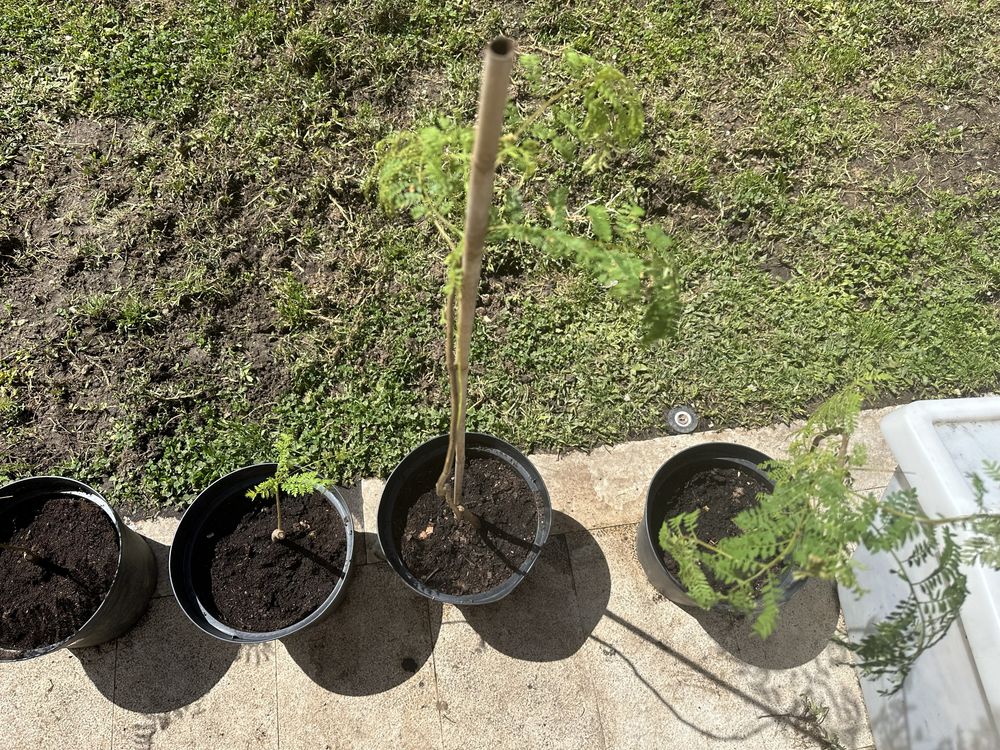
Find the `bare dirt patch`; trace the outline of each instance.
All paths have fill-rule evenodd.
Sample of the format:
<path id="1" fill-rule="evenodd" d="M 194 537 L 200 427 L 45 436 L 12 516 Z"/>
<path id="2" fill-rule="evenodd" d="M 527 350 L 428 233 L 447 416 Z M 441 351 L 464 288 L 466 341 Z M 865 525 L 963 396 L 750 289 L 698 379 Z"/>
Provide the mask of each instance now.
<path id="1" fill-rule="evenodd" d="M 5 199 L 0 237 L 0 287 L 6 304 L 0 315 L 5 334 L 0 342 L 0 366 L 14 370 L 18 393 L 17 411 L 0 416 L 0 427 L 19 427 L 0 431 L 0 450 L 6 464 L 20 467 L 55 466 L 99 456 L 122 426 L 169 420 L 169 410 L 208 402 L 244 383 L 262 403 L 276 400 L 288 387 L 288 371 L 275 359 L 276 323 L 266 287 L 253 278 L 263 250 L 249 240 L 230 253 L 193 251 L 202 235 L 223 232 L 244 219 L 238 205 L 239 184 L 235 180 L 229 205 L 223 205 L 202 225 L 185 221 L 186 195 L 162 200 L 164 175 L 146 163 L 145 135 L 128 122 L 77 120 L 39 135 L 47 141 L 25 147 L 3 178 L 13 188 Z M 132 474 L 156 454 L 155 440 L 140 430 L 116 458 L 126 465 L 106 468 Z"/>

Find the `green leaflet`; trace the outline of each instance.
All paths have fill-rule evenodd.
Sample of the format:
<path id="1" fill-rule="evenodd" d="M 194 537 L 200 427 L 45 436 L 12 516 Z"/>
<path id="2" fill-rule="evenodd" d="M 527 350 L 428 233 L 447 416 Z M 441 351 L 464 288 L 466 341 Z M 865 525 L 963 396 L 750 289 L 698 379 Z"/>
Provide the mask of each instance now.
<path id="1" fill-rule="evenodd" d="M 596 205 L 587 206 L 587 211 L 592 231 L 599 240 L 605 242 L 609 242 L 612 238 L 612 230 L 607 207 Z"/>
<path id="2" fill-rule="evenodd" d="M 568 48 L 545 66 L 537 55 L 523 55 L 519 58 L 528 89 L 543 101 L 539 108 L 523 116 L 512 106 L 508 111 L 508 124 L 499 148 L 496 184 L 497 203 L 486 242 L 517 241 L 577 265 L 622 302 L 643 307 L 643 336 L 647 342 L 670 335 L 681 310 L 670 239 L 659 226 L 643 224 L 643 210 L 636 205 L 604 203 L 587 196 L 575 196 L 555 177 L 559 168 L 576 164 L 587 172 L 607 168 L 618 155 L 635 144 L 643 129 L 643 112 L 638 91 L 618 70 Z M 375 166 L 365 182 L 368 192 L 374 191 L 386 212 L 406 211 L 416 221 L 428 222 L 449 246 L 446 293 L 458 283 L 459 267 L 455 257 L 461 238 L 466 183 L 473 136 L 473 130 L 442 117 L 436 125 L 390 135 L 378 145 Z M 577 230 L 584 212 L 591 236 Z"/>
<path id="3" fill-rule="evenodd" d="M 277 466 L 275 474 L 247 491 L 247 498 L 251 500 L 259 498 L 270 500 L 277 500 L 280 492 L 295 496 L 305 496 L 315 491 L 317 487 L 328 484 L 327 480 L 323 479 L 314 471 L 294 472 L 291 463 L 292 436 L 286 433 L 281 433 L 275 443 L 275 449 L 277 453 Z"/>

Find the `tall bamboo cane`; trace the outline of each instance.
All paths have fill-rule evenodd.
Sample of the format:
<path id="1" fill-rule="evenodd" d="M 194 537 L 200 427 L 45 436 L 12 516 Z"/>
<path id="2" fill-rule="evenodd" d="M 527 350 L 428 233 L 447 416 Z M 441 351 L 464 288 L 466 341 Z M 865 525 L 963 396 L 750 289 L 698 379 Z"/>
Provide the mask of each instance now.
<path id="1" fill-rule="evenodd" d="M 444 468 L 437 484 L 438 494 L 444 494 L 457 519 L 469 521 L 478 527 L 480 519 L 464 508 L 462 501 L 465 455 L 465 439 L 470 345 L 478 296 L 484 241 L 488 227 L 497 157 L 508 95 L 515 48 L 513 40 L 501 36 L 493 40 L 486 49 L 481 83 L 468 189 L 466 214 L 462 248 L 461 284 L 457 301 L 457 341 L 453 341 L 454 300 L 449 299 L 446 311 L 447 361 L 452 392 L 452 415 L 449 434 L 449 445 Z M 443 492 L 453 467 L 454 485 L 450 492 Z"/>

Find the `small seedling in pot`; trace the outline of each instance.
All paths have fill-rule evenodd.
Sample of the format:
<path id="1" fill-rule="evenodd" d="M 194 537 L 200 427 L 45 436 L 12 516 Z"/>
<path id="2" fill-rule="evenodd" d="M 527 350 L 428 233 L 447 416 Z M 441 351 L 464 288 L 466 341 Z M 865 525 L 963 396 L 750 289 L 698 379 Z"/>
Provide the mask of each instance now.
<path id="1" fill-rule="evenodd" d="M 309 495 L 326 482 L 313 471 L 292 471 L 290 456 L 293 438 L 287 434 L 281 434 L 277 440 L 275 446 L 277 453 L 277 469 L 272 476 L 247 491 L 247 497 L 251 500 L 257 499 L 274 500 L 277 518 L 276 528 L 272 531 L 271 538 L 273 542 L 282 542 L 288 537 L 283 523 L 281 502 L 282 494 L 298 497 Z"/>

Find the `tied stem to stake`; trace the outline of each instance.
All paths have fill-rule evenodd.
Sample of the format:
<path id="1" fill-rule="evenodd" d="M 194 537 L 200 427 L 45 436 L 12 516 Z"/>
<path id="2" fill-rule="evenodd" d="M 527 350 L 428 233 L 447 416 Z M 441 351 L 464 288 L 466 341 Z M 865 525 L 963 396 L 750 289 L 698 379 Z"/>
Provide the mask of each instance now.
<path id="1" fill-rule="evenodd" d="M 508 95 L 515 50 L 514 40 L 501 36 L 493 40 L 486 49 L 481 84 L 470 171 L 461 258 L 461 285 L 456 299 L 452 290 L 446 303 L 446 364 L 448 369 L 452 411 L 449 429 L 449 443 L 444 467 L 436 486 L 437 494 L 447 501 L 457 520 L 464 520 L 479 528 L 481 519 L 462 505 L 464 472 L 469 358 L 483 254 L 483 246 L 489 222 L 497 157 Z M 454 468 L 454 484 L 450 489 L 446 486 Z M 455 309 L 457 305 L 457 341 L 455 334 Z"/>

